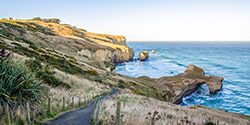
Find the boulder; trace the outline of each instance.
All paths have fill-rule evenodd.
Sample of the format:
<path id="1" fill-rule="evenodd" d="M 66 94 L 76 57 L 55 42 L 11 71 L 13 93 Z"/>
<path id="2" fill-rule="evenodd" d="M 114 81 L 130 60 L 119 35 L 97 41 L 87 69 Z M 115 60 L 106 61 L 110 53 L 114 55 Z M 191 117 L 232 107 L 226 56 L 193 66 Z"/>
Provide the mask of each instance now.
<path id="1" fill-rule="evenodd" d="M 152 54 L 156 54 L 156 50 L 153 49 L 151 52 Z"/>
<path id="2" fill-rule="evenodd" d="M 216 93 L 217 92 L 222 89 L 222 82 L 224 78 L 223 77 L 213 76 L 209 76 L 209 79 L 207 83 L 209 88 L 209 92 L 212 94 Z"/>
<path id="3" fill-rule="evenodd" d="M 12 54 L 10 52 L 4 49 L 0 49 L 0 58 L 7 58 Z"/>
<path id="4" fill-rule="evenodd" d="M 139 58 L 140 56 L 140 61 L 144 61 L 149 58 L 149 52 L 147 51 L 142 51 L 141 53 L 140 51 Z"/>

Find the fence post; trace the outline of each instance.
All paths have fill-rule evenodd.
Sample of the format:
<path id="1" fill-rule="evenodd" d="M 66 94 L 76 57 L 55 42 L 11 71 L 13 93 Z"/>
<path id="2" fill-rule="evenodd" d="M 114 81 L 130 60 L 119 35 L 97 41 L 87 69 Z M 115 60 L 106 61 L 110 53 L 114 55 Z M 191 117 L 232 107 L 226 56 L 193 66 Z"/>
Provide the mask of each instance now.
<path id="1" fill-rule="evenodd" d="M 11 125 L 11 119 L 9 106 L 10 105 L 6 104 L 6 109 L 7 121 L 7 125 Z"/>
<path id="2" fill-rule="evenodd" d="M 74 107 L 74 97 L 72 97 L 72 107 Z"/>
<path id="3" fill-rule="evenodd" d="M 86 101 L 86 97 L 84 95 L 83 100 L 84 105 Z"/>
<path id="4" fill-rule="evenodd" d="M 116 115 L 115 125 L 121 125 L 121 102 L 119 99 L 117 102 Z"/>
<path id="5" fill-rule="evenodd" d="M 30 124 L 31 123 L 30 112 L 30 105 L 28 101 L 26 104 L 27 118 L 27 123 Z"/>
<path id="6" fill-rule="evenodd" d="M 48 98 L 48 106 L 47 113 L 51 113 L 51 98 Z"/>
<path id="7" fill-rule="evenodd" d="M 79 97 L 78 105 L 80 108 L 81 104 L 81 98 Z"/>
<path id="8" fill-rule="evenodd" d="M 63 97 L 63 111 L 65 111 L 65 97 Z"/>

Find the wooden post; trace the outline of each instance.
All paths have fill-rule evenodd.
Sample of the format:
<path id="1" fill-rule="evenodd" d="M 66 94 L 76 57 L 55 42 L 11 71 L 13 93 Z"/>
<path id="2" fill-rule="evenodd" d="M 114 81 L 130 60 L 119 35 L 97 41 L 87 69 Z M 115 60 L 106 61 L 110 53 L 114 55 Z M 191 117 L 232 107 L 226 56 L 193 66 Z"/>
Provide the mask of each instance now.
<path id="1" fill-rule="evenodd" d="M 79 97 L 78 104 L 79 108 L 81 105 L 81 98 Z"/>
<path id="2" fill-rule="evenodd" d="M 116 114 L 115 125 L 121 125 L 121 102 L 119 99 L 117 102 Z"/>
<path id="3" fill-rule="evenodd" d="M 86 97 L 84 95 L 83 100 L 84 105 L 86 102 Z"/>
<path id="4" fill-rule="evenodd" d="M 27 121 L 28 125 L 31 123 L 30 112 L 30 105 L 28 101 L 26 104 L 27 117 Z"/>
<path id="5" fill-rule="evenodd" d="M 51 113 L 51 98 L 48 98 L 48 106 L 47 113 Z"/>
<path id="6" fill-rule="evenodd" d="M 11 125 L 12 124 L 11 121 L 10 111 L 9 106 L 10 105 L 6 104 L 6 109 L 7 121 L 7 125 Z"/>
<path id="7" fill-rule="evenodd" d="M 62 104 L 63 108 L 63 111 L 65 111 L 65 97 L 63 97 L 63 106 Z"/>
<path id="8" fill-rule="evenodd" d="M 72 97 L 72 107 L 74 107 L 74 97 Z"/>

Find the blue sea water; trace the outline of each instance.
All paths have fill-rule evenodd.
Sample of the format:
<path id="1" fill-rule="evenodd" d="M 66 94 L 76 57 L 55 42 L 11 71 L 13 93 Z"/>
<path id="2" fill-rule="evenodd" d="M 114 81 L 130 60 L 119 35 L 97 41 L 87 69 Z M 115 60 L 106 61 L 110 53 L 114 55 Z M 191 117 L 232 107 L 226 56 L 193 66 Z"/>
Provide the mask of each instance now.
<path id="1" fill-rule="evenodd" d="M 204 69 L 207 75 L 215 75 L 224 77 L 223 88 L 219 93 L 213 95 L 209 94 L 208 89 L 206 85 L 202 85 L 196 92 L 184 98 L 182 105 L 202 105 L 207 106 L 213 108 L 222 109 L 226 111 L 235 112 L 250 115 L 250 43 L 212 43 L 206 42 L 200 43 L 182 42 L 184 43 L 178 42 L 173 43 L 169 42 L 129 42 L 128 46 L 134 49 L 135 53 L 135 58 L 138 58 L 139 52 L 145 50 L 151 51 L 152 49 L 156 50 L 156 54 L 150 54 L 150 59 L 144 62 L 137 60 L 132 61 L 123 63 L 118 65 L 115 70 L 117 73 L 134 77 L 145 76 L 156 78 L 163 76 L 172 76 L 183 72 L 188 64 L 193 64 L 198 66 Z"/>

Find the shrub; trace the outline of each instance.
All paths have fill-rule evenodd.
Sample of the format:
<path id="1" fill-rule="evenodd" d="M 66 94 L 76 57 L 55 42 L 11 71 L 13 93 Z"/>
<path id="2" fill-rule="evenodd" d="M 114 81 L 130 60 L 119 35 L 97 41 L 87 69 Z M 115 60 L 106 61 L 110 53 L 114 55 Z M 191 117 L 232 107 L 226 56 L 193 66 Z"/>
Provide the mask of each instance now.
<path id="1" fill-rule="evenodd" d="M 52 19 L 44 19 L 45 22 L 48 22 L 60 24 L 60 19 L 54 18 L 50 18 Z"/>
<path id="2" fill-rule="evenodd" d="M 31 20 L 42 21 L 43 21 L 43 19 L 39 17 L 36 17 Z"/>
<path id="3" fill-rule="evenodd" d="M 130 86 L 122 80 L 119 80 L 118 83 L 118 87 L 124 89 L 124 88 L 128 88 Z"/>
<path id="4" fill-rule="evenodd" d="M 47 19 L 43 19 L 39 17 L 36 17 L 31 20 L 40 21 L 48 22 L 60 24 L 60 19 L 55 18 Z"/>
<path id="5" fill-rule="evenodd" d="M 86 72 L 90 75 L 98 76 L 96 75 L 98 75 L 97 71 L 93 70 L 89 70 Z"/>
<path id="6" fill-rule="evenodd" d="M 4 59 L 0 59 L 0 91 L 1 89 L 0 96 L 0 104 L 2 105 L 6 104 L 11 105 L 17 103 L 22 104 L 27 101 L 34 102 L 39 102 L 44 96 L 44 89 L 42 85 L 42 81 L 36 79 L 35 74 L 35 73 L 29 71 L 25 65 L 19 62 L 7 59 L 3 60 Z"/>
<path id="7" fill-rule="evenodd" d="M 28 60 L 26 60 L 25 63 L 29 68 L 30 70 L 34 72 L 37 71 L 41 70 L 42 69 L 42 65 L 41 64 L 38 60 L 32 59 Z"/>

